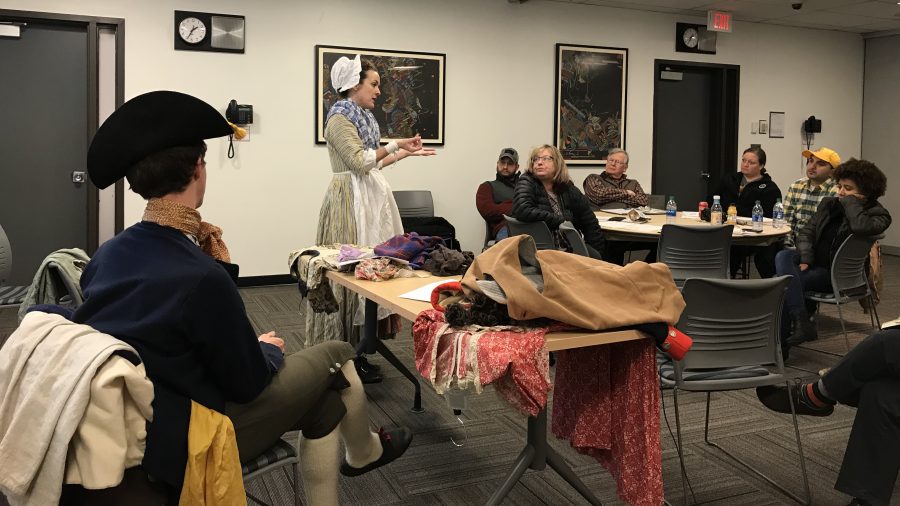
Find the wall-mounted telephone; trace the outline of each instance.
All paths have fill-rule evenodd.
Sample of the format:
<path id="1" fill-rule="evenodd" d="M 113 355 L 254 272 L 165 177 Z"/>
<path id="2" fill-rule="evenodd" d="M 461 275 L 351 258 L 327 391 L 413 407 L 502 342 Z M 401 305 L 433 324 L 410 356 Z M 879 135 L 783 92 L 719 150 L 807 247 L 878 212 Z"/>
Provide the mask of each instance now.
<path id="1" fill-rule="evenodd" d="M 822 122 L 814 116 L 810 116 L 809 118 L 804 121 L 803 130 L 807 133 L 820 133 L 822 128 Z"/>
<path id="2" fill-rule="evenodd" d="M 236 100 L 231 100 L 226 110 L 226 119 L 231 122 L 240 125 L 253 124 L 253 105 L 238 104 Z"/>

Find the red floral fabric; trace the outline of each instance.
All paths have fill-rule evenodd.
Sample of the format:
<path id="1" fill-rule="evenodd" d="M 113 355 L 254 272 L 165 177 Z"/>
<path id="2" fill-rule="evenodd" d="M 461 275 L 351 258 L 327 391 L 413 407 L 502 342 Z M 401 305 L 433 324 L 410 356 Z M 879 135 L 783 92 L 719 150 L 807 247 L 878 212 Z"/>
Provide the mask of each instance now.
<path id="1" fill-rule="evenodd" d="M 659 413 L 659 390 L 654 348 L 651 339 L 640 340 L 557 352 L 555 387 L 551 429 L 556 437 L 569 440 L 573 448 L 596 459 L 615 478 L 619 495 L 627 504 L 658 506 L 663 500 Z M 478 393 L 483 385 L 492 384 L 507 402 L 524 414 L 535 417 L 546 404 L 551 385 L 548 374 L 547 353 L 544 348 L 544 337 L 547 331 L 559 330 L 558 326 L 516 332 L 511 327 L 503 330 L 450 328 L 440 312 L 428 309 L 419 314 L 412 329 L 417 369 L 441 394 L 457 380 L 462 389 L 472 385 Z"/>
<path id="2" fill-rule="evenodd" d="M 522 329 L 510 327 L 485 329 L 481 328 L 465 329 L 450 328 L 445 322 L 443 313 L 433 310 L 427 310 L 420 313 L 412 328 L 417 369 L 423 377 L 429 379 L 439 394 L 443 393 L 456 380 L 460 388 L 472 387 L 480 394 L 484 385 L 493 384 L 498 393 L 511 405 L 523 414 L 536 416 L 546 405 L 551 384 L 549 376 L 548 354 L 544 348 L 544 338 L 547 328 Z"/>
<path id="3" fill-rule="evenodd" d="M 659 415 L 659 389 L 653 342 L 648 339 L 557 352 L 554 400 L 551 426 L 554 436 L 570 441 L 571 446 L 581 453 L 592 456 L 602 464 L 616 480 L 618 494 L 622 500 L 631 505 L 660 505 L 664 497 L 662 475 Z"/>

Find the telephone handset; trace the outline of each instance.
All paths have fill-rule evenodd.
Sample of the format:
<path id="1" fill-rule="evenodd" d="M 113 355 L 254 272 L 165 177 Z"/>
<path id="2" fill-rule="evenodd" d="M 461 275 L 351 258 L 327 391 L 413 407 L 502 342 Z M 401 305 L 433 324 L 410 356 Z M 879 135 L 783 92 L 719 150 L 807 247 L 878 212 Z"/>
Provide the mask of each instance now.
<path id="1" fill-rule="evenodd" d="M 253 109 L 252 105 L 238 104 L 236 100 L 231 100 L 226 110 L 226 119 L 231 122 L 240 125 L 253 124 Z"/>

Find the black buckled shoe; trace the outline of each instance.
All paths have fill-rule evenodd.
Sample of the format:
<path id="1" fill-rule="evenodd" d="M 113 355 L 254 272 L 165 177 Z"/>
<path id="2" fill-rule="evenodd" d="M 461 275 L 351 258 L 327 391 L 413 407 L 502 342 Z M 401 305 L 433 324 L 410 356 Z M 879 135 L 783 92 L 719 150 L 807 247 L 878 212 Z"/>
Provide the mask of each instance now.
<path id="1" fill-rule="evenodd" d="M 412 438 L 412 433 L 406 427 L 399 427 L 388 432 L 381 427 L 378 432 L 382 447 L 383 452 L 380 458 L 364 467 L 358 468 L 350 466 L 345 459 L 341 465 L 340 471 L 344 476 L 353 477 L 358 476 L 385 465 L 395 460 L 404 454 L 411 442 Z"/>
<path id="2" fill-rule="evenodd" d="M 360 379 L 363 384 L 368 384 L 381 383 L 383 380 L 383 376 L 380 372 L 380 368 L 368 362 L 364 356 L 359 356 L 354 359 L 355 368 Z"/>
<path id="3" fill-rule="evenodd" d="M 777 412 L 791 414 L 790 401 L 792 398 L 796 414 L 800 415 L 817 416 L 821 417 L 831 415 L 834 410 L 834 405 L 827 405 L 823 407 L 818 407 L 808 403 L 801 397 L 799 390 L 803 385 L 792 384 L 790 390 L 783 386 L 771 386 L 757 387 L 756 391 L 758 398 L 763 405 L 772 410 Z"/>

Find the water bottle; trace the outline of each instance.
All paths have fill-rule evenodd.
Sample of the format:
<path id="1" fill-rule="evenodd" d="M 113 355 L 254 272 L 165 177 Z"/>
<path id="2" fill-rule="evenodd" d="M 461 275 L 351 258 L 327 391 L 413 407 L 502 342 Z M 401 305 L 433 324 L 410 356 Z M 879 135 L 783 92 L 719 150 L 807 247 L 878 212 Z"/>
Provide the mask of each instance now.
<path id="1" fill-rule="evenodd" d="M 763 229 L 763 210 L 761 204 L 759 200 L 757 200 L 752 210 L 752 230 L 756 232 L 761 232 Z"/>
<path id="2" fill-rule="evenodd" d="M 666 205 L 666 224 L 672 224 L 676 222 L 677 211 L 677 207 L 676 203 L 674 199 L 674 195 L 670 195 Z"/>
<path id="3" fill-rule="evenodd" d="M 714 225 L 719 225 L 723 224 L 722 206 L 720 202 L 720 196 L 715 195 L 713 204 L 710 210 L 710 223 Z"/>
<path id="4" fill-rule="evenodd" d="M 784 206 L 782 202 L 781 198 L 778 198 L 775 205 L 773 209 L 773 227 L 777 229 L 783 228 L 785 224 L 784 213 Z"/>

